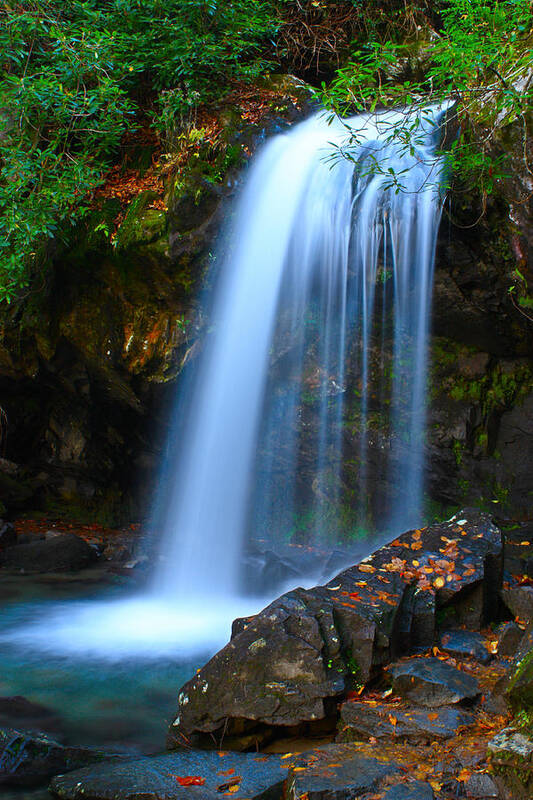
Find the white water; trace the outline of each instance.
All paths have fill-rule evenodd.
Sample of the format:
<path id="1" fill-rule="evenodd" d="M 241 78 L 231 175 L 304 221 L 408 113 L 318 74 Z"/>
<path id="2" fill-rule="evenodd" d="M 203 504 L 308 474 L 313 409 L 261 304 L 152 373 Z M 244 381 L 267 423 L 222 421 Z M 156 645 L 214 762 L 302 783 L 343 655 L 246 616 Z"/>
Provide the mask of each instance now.
<path id="1" fill-rule="evenodd" d="M 382 462 L 397 490 L 389 502 L 388 524 L 401 527 L 419 520 L 422 496 L 427 336 L 435 243 L 441 208 L 439 185 L 442 163 L 435 155 L 440 109 L 428 110 L 407 145 L 389 141 L 393 126 L 414 122 L 401 111 L 331 122 L 323 112 L 270 141 L 256 157 L 241 198 L 210 321 L 212 325 L 189 406 L 178 464 L 171 481 L 163 547 L 165 559 L 156 577 L 155 593 L 177 599 L 194 595 L 238 596 L 243 544 L 251 524 L 271 538 L 282 518 L 292 515 L 302 427 L 298 409 L 310 384 L 319 424 L 310 451 L 316 505 L 326 496 L 331 507 L 339 501 L 346 358 L 356 358 L 361 381 L 360 426 L 359 504 L 366 504 L 366 431 L 369 408 L 369 363 L 379 270 L 391 269 L 393 287 L 382 300 L 383 317 L 391 307 L 394 322 L 394 374 L 389 387 L 390 454 Z M 330 157 L 347 139 L 347 125 L 358 141 L 351 148 L 352 159 Z M 268 482 L 280 452 L 283 465 L 274 497 Z M 400 176 L 402 190 L 394 192 L 391 169 Z M 283 366 L 273 365 L 279 353 Z M 326 531 L 316 530 L 318 541 Z"/>
<path id="2" fill-rule="evenodd" d="M 169 485 L 161 489 L 165 509 L 161 564 L 150 594 L 124 601 L 48 606 L 40 617 L 2 636 L 3 641 L 60 653 L 123 657 L 136 653 L 189 655 L 215 649 L 227 640 L 231 619 L 257 611 L 265 602 L 241 597 L 240 574 L 244 544 L 251 531 L 276 539 L 276 532 L 289 524 L 296 506 L 298 474 L 310 478 L 315 541 L 335 541 L 336 528 L 320 511 L 340 503 L 345 397 L 350 390 L 360 396 L 357 424 L 361 432 L 357 464 L 358 496 L 352 500 L 364 521 L 369 503 L 369 426 L 375 394 L 388 398 L 389 444 L 378 466 L 395 490 L 384 499 L 388 524 L 399 529 L 420 519 L 423 484 L 423 444 L 428 330 L 434 251 L 441 207 L 439 186 L 442 163 L 435 155 L 440 109 L 432 109 L 407 146 L 389 142 L 391 128 L 406 117 L 401 111 L 349 119 L 346 125 L 320 114 L 269 141 L 255 158 L 236 212 L 236 219 L 215 292 L 210 325 L 192 389 L 185 402 L 185 435 L 176 445 L 179 454 Z M 359 141 L 351 146 L 352 159 L 330 157 L 345 142 L 350 129 Z M 397 194 L 390 182 L 399 171 L 402 188 Z M 392 337 L 384 335 L 388 315 L 394 320 Z M 378 352 L 377 386 L 371 356 Z M 300 409 L 309 401 L 311 425 Z M 386 338 L 393 340 L 393 353 L 385 354 Z M 393 365 L 392 376 L 385 381 L 385 365 Z"/>

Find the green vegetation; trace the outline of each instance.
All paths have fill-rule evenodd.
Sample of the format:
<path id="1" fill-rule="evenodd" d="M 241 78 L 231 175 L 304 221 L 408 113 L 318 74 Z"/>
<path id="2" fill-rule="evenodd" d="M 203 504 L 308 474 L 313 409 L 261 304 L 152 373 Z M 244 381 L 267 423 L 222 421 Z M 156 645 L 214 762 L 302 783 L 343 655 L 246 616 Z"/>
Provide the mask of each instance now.
<path id="1" fill-rule="evenodd" d="M 504 128 L 518 121 L 519 136 L 525 146 L 528 133 L 528 116 L 531 112 L 533 91 L 527 80 L 530 67 L 532 13 L 529 0 L 441 0 L 435 3 L 406 3 L 387 15 L 385 22 L 377 14 L 367 36 L 329 87 L 322 84 L 321 99 L 332 109 L 343 116 L 350 112 L 404 106 L 422 109 L 430 103 L 453 102 L 457 121 L 445 146 L 452 173 L 459 174 L 464 188 L 474 188 L 485 196 L 493 192 L 495 181 L 503 176 L 505 168 L 503 156 L 496 151 L 495 144 Z M 404 141 L 406 149 L 411 148 L 418 124 L 413 113 L 406 113 L 403 122 L 392 124 L 390 136 Z M 390 185 L 401 191 L 401 175 L 390 174 Z M 342 154 L 350 157 L 350 137 Z"/>
<path id="2" fill-rule="evenodd" d="M 0 301 L 17 297 L 58 244 L 68 239 L 70 227 L 94 208 L 94 193 L 110 166 L 123 161 L 135 131 L 151 132 L 164 149 L 209 166 L 208 178 L 216 182 L 239 156 L 228 144 L 212 160 L 203 158 L 211 142 L 201 114 L 269 70 L 292 71 L 315 83 L 336 76 L 318 92 L 319 98 L 338 113 L 408 104 L 420 105 L 452 98 L 455 102 L 460 125 L 458 138 L 448 143 L 450 164 L 466 182 L 488 194 L 505 168 L 493 144 L 503 129 L 518 121 L 519 137 L 526 137 L 532 92 L 521 84 L 529 66 L 531 15 L 529 0 L 417 0 L 368 0 L 198 0 L 1 0 L 0 13 Z M 530 299 L 517 272 L 511 297 L 527 316 Z M 412 120 L 409 116 L 390 132 L 410 143 Z M 401 176 L 390 175 L 391 182 L 400 190 Z M 109 238 L 113 229 L 100 229 Z"/>
<path id="3" fill-rule="evenodd" d="M 226 91 L 229 82 L 257 77 L 268 65 L 266 44 L 279 26 L 274 0 L 220 2 L 206 0 L 75 0 L 66 4 L 60 0 L 4 0 L 0 8 L 0 265 L 0 299 L 10 300 L 29 280 L 42 257 L 48 240 L 66 235 L 66 227 L 88 212 L 92 192 L 100 182 L 126 132 L 148 122 L 164 135 L 190 124 L 199 106 Z"/>

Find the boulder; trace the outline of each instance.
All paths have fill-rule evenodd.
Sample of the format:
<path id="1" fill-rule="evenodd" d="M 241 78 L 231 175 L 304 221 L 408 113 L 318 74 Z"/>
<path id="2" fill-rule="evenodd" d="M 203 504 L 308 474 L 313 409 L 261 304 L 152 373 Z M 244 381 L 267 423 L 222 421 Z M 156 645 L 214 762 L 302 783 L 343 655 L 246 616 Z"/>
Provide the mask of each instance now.
<path id="1" fill-rule="evenodd" d="M 501 624 L 496 630 L 497 638 L 497 651 L 500 656 L 514 656 L 518 648 L 523 636 L 523 630 L 514 622 L 507 622 Z"/>
<path id="2" fill-rule="evenodd" d="M 10 547 L 16 544 L 17 539 L 14 527 L 11 523 L 0 520 L 0 550 Z"/>
<path id="3" fill-rule="evenodd" d="M 503 589 L 501 593 L 502 599 L 505 605 L 509 610 L 513 617 L 517 618 L 521 621 L 528 623 L 533 620 L 533 586 L 515 586 L 508 589 Z"/>
<path id="4" fill-rule="evenodd" d="M 106 755 L 94 750 L 78 747 L 65 747 L 45 734 L 25 732 L 4 727 L 0 732 L 0 785 L 27 786 L 39 785 L 55 774 L 69 770 L 74 770 L 94 761 L 101 761 Z"/>
<path id="5" fill-rule="evenodd" d="M 56 572 L 65 572 L 79 570 L 87 567 L 97 560 L 98 556 L 96 550 L 81 538 L 71 533 L 65 533 L 51 538 L 18 545 L 9 548 L 2 553 L 1 565 L 6 569 L 37 573 Z"/>
<path id="6" fill-rule="evenodd" d="M 363 685 L 382 668 L 417 644 L 431 645 L 437 611 L 461 624 L 469 606 L 476 602 L 475 616 L 480 625 L 498 609 L 502 550 L 501 534 L 488 515 L 470 509 L 441 524 L 407 532 L 357 565 L 345 570 L 324 585 L 308 590 L 299 588 L 281 596 L 256 616 L 239 621 L 234 627 L 232 639 L 179 691 L 177 712 L 169 731 L 168 747 L 180 747 L 184 741 L 215 748 L 223 737 L 232 737 L 232 747 L 253 746 L 250 736 L 263 743 L 266 728 L 272 738 L 284 736 L 284 727 L 336 724 L 336 703 L 352 688 Z M 474 696 L 478 688 L 469 687 Z M 239 745 L 239 736 L 247 743 Z"/>
<path id="7" fill-rule="evenodd" d="M 393 691 L 402 697 L 416 704 L 431 708 L 452 704 L 475 699 L 480 692 L 478 681 L 472 676 L 436 658 L 414 658 L 391 665 L 389 669 L 392 679 Z"/>
<path id="8" fill-rule="evenodd" d="M 488 800 L 491 798 L 497 798 L 500 796 L 498 788 L 495 782 L 491 776 L 485 773 L 475 773 L 465 783 L 465 789 L 467 797 L 472 798 L 481 798 L 481 800 Z"/>
<path id="9" fill-rule="evenodd" d="M 491 655 L 488 650 L 486 645 L 486 641 L 480 633 L 459 629 L 461 630 L 448 630 L 443 632 L 440 637 L 440 645 L 441 649 L 455 656 L 462 657 L 470 657 L 483 664 L 489 663 L 491 659 Z"/>
<path id="10" fill-rule="evenodd" d="M 160 800 L 218 800 L 238 785 L 238 797 L 245 797 L 251 800 L 281 800 L 283 787 L 291 765 L 283 762 L 279 756 L 260 755 L 256 753 L 209 752 L 188 750 L 179 753 L 125 760 L 121 762 L 91 766 L 63 775 L 58 775 L 52 780 L 50 790 L 62 800 Z"/>
<path id="11" fill-rule="evenodd" d="M 34 730 L 50 732 L 56 732 L 62 728 L 61 721 L 56 712 L 38 703 L 32 702 L 21 696 L 0 697 L 0 728 L 6 727 L 27 730 Z"/>
<path id="12" fill-rule="evenodd" d="M 459 727 L 473 723 L 473 715 L 462 709 L 450 707 L 441 707 L 434 711 L 426 709 L 396 707 L 388 703 L 367 702 L 354 700 L 341 704 L 338 741 L 355 741 L 363 739 L 394 737 L 416 743 L 452 738 L 457 734 Z"/>
<path id="13" fill-rule="evenodd" d="M 530 624 L 523 635 L 518 648 L 514 661 L 513 669 L 505 687 L 505 695 L 509 703 L 515 710 L 528 709 L 533 708 L 533 623 Z"/>

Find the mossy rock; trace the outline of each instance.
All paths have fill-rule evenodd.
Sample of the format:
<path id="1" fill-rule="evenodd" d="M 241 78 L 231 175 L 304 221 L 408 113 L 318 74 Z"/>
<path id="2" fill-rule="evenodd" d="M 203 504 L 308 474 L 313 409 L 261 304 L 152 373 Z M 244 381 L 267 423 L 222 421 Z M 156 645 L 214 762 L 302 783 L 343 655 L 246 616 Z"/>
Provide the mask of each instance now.
<path id="1" fill-rule="evenodd" d="M 499 786 L 506 797 L 511 797 L 517 800 L 529 800 L 533 795 L 533 742 L 521 732 L 512 728 L 506 728 L 494 737 L 488 747 L 489 764 Z"/>
<path id="2" fill-rule="evenodd" d="M 525 709 L 533 709 L 533 634 L 531 625 L 525 635 L 517 655 L 515 672 L 510 679 L 506 694 L 511 706 L 518 711 Z"/>
<path id="3" fill-rule="evenodd" d="M 145 191 L 138 195 L 129 205 L 124 219 L 117 232 L 116 246 L 118 250 L 135 246 L 152 244 L 162 238 L 166 232 L 167 222 L 166 214 L 163 210 L 149 207 L 158 198 L 154 191 Z"/>

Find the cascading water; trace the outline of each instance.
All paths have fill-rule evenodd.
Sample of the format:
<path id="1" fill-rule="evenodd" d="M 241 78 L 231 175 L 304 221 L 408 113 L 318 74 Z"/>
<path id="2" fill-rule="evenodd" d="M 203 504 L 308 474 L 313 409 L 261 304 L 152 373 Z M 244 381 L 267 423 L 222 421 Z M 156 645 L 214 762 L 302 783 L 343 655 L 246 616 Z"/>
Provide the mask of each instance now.
<path id="1" fill-rule="evenodd" d="M 335 540 L 335 523 L 320 510 L 339 507 L 343 450 L 343 415 L 349 375 L 357 375 L 359 450 L 356 461 L 358 492 L 353 501 L 364 518 L 368 501 L 368 470 L 369 422 L 375 391 L 387 396 L 389 447 L 378 467 L 387 473 L 395 492 L 383 499 L 388 525 L 403 526 L 420 518 L 423 483 L 423 445 L 428 324 L 435 243 L 440 216 L 442 159 L 436 155 L 442 107 L 414 116 L 396 111 L 332 121 L 323 112 L 270 141 L 255 160 L 240 201 L 228 255 L 224 262 L 210 320 L 213 332 L 208 335 L 189 405 L 178 459 L 169 485 L 165 521 L 164 560 L 155 580 L 155 593 L 173 597 L 212 594 L 222 597 L 238 595 L 243 545 L 250 529 L 272 537 L 272 531 L 286 529 L 294 509 L 297 476 L 304 470 L 312 487 L 316 538 Z M 385 319 L 393 317 L 392 359 L 383 353 Z M 304 424 L 301 409 L 311 394 L 312 423 Z M 375 351 L 378 355 L 379 387 L 370 387 Z M 349 158 L 331 157 L 350 135 Z M 391 136 L 398 127 L 412 132 L 405 142 Z M 376 325 L 378 299 L 383 323 Z"/>
<path id="2" fill-rule="evenodd" d="M 350 490 L 350 505 L 366 529 L 378 505 L 381 529 L 406 525 L 419 520 L 423 486 L 423 444 L 428 325 L 434 251 L 442 201 L 440 187 L 443 160 L 436 154 L 442 108 L 431 108 L 419 116 L 405 112 L 388 112 L 330 121 L 323 112 L 271 140 L 256 157 L 237 209 L 235 225 L 217 279 L 210 322 L 192 386 L 180 408 L 185 434 L 174 439 L 176 454 L 161 492 L 159 521 L 164 531 L 161 564 L 150 591 L 125 599 L 106 599 L 22 607 L 0 636 L 4 645 L 35 653 L 45 650 L 56 656 L 122 658 L 135 656 L 197 658 L 225 643 L 232 618 L 257 611 L 264 601 L 243 596 L 240 571 L 247 537 L 289 536 L 296 508 L 308 508 L 311 540 L 333 543 L 339 535 L 342 504 Z M 412 133 L 399 142 L 392 135 L 398 125 Z M 375 499 L 376 475 L 386 487 Z M 352 452 L 346 454 L 347 430 L 352 438 Z M 352 138 L 345 158 L 338 152 Z M 376 435 L 375 416 L 381 414 Z"/>

